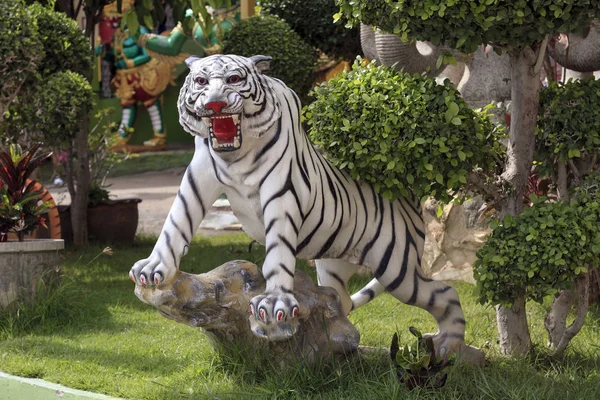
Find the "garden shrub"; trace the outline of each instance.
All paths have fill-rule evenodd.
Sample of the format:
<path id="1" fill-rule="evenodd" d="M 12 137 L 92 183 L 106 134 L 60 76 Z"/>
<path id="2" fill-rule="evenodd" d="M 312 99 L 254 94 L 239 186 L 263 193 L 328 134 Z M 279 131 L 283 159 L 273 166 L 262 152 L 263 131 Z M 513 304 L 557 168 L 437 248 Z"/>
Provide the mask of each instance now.
<path id="1" fill-rule="evenodd" d="M 46 82 L 40 83 L 39 90 L 38 105 L 39 109 L 38 124 L 39 129 L 43 131 L 45 143 L 52 146 L 66 145 L 70 141 L 74 139 L 83 115 L 91 110 L 93 92 L 89 83 L 82 75 L 69 71 L 52 74 Z"/>
<path id="2" fill-rule="evenodd" d="M 541 303 L 545 296 L 557 294 L 559 290 L 571 288 L 578 275 L 587 272 L 587 268 L 597 267 L 599 261 L 597 255 L 600 251 L 600 237 L 597 227 L 598 213 L 590 208 L 590 204 L 558 202 L 554 203 L 541 203 L 539 198 L 537 204 L 525 210 L 516 217 L 508 215 L 500 222 L 493 223 L 493 231 L 485 244 L 477 253 L 477 259 L 474 264 L 474 273 L 481 303 L 501 304 L 509 307 L 516 298 L 522 296 Z M 593 209 L 598 210 L 597 202 Z"/>
<path id="3" fill-rule="evenodd" d="M 223 38 L 223 54 L 235 54 L 248 57 L 255 55 L 271 56 L 273 59 L 267 74 L 281 80 L 296 92 L 304 103 L 313 81 L 313 71 L 316 60 L 316 52 L 314 48 L 304 42 L 300 36 L 290 28 L 286 22 L 274 16 L 256 16 L 243 20 L 232 27 L 230 31 L 226 32 Z"/>
<path id="4" fill-rule="evenodd" d="M 45 56 L 40 64 L 42 75 L 48 75 L 60 71 L 69 70 L 84 75 L 90 73 L 92 66 L 92 53 L 89 42 L 75 20 L 68 18 L 64 13 L 56 12 L 51 8 L 42 5 L 38 3 L 34 3 L 29 7 L 31 14 L 37 21 L 39 32 L 45 51 Z"/>
<path id="5" fill-rule="evenodd" d="M 262 12 L 280 17 L 309 44 L 321 50 L 328 55 L 348 60 L 352 60 L 362 53 L 360 45 L 360 33 L 358 28 L 347 28 L 341 23 L 334 23 L 333 16 L 339 9 L 336 5 L 334 0 L 305 0 L 301 1 L 289 0 L 260 0 L 259 4 Z"/>
<path id="6" fill-rule="evenodd" d="M 477 166 L 487 170 L 495 166 L 494 155 L 503 153 L 497 140 L 499 133 L 485 115 L 470 109 L 454 87 L 448 82 L 441 85 L 423 75 L 400 72 L 386 66 L 362 65 L 358 60 L 351 70 L 315 88 L 313 93 L 316 99 L 307 109 L 305 114 L 312 139 L 323 147 L 325 152 L 334 164 L 351 175 L 354 179 L 371 183 L 375 189 L 389 199 L 407 195 L 409 187 L 417 197 L 431 196 L 443 201 L 449 201 L 466 181 L 467 173 Z"/>
<path id="7" fill-rule="evenodd" d="M 23 86 L 23 82 L 36 72 L 39 64 L 44 56 L 44 48 L 39 35 L 36 21 L 21 0 L 0 1 L 0 78 L 0 111 L 4 111 L 4 105 L 14 97 Z"/>
<path id="8" fill-rule="evenodd" d="M 565 162 L 573 158 L 579 158 L 584 153 L 589 153 L 600 146 L 600 114 L 597 109 L 600 102 L 600 81 L 590 78 L 579 80 L 569 80 L 564 86 L 556 82 L 551 82 L 548 87 L 544 88 L 540 91 L 540 106 L 538 114 L 537 133 L 537 151 L 540 157 L 551 160 L 558 158 Z"/>
<path id="9" fill-rule="evenodd" d="M 336 18 L 347 17 L 351 25 L 360 22 L 378 27 L 385 31 L 398 34 L 405 42 L 411 39 L 431 41 L 435 45 L 443 44 L 466 53 L 474 52 L 483 42 L 505 47 L 517 47 L 543 40 L 546 35 L 561 32 L 575 32 L 588 25 L 590 20 L 600 9 L 600 3 L 596 0 L 562 0 L 508 1 L 489 0 L 483 1 L 434 0 L 422 1 L 355 0 L 336 0 L 341 9 Z"/>

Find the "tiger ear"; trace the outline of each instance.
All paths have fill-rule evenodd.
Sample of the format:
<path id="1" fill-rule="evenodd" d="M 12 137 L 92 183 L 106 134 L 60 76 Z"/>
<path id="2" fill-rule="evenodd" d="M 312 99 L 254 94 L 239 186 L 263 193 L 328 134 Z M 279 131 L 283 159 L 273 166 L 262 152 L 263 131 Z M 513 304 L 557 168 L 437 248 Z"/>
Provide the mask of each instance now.
<path id="1" fill-rule="evenodd" d="M 254 55 L 256 56 L 251 56 L 250 59 L 254 64 L 259 73 L 262 73 L 268 70 L 269 70 L 272 57 L 268 56 L 258 55 Z"/>
<path id="2" fill-rule="evenodd" d="M 201 59 L 201 57 L 197 56 L 189 56 L 185 61 L 185 62 L 190 69 L 192 65 L 195 61 L 197 61 Z"/>

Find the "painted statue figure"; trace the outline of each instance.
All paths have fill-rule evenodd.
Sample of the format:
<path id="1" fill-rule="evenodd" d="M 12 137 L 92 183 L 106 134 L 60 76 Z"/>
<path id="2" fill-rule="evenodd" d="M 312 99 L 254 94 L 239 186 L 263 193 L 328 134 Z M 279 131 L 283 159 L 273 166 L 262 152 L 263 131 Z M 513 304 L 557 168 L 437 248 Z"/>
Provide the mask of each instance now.
<path id="1" fill-rule="evenodd" d="M 146 43 L 157 36 L 150 33 L 147 28 L 141 25 L 135 39 L 127 29 L 123 30 L 120 26 L 120 17 L 112 7 L 104 12 L 100 25 L 100 36 L 103 44 L 96 48 L 96 55 L 102 54 L 104 59 L 112 63 L 117 71 L 111 82 L 115 90 L 115 95 L 119 98 L 122 109 L 122 115 L 119 131 L 117 146 L 125 146 L 130 139 L 137 112 L 138 104 L 142 104 L 149 113 L 153 129 L 153 138 L 144 141 L 144 145 L 153 148 L 164 147 L 166 136 L 160 100 L 160 96 L 173 80 L 172 72 L 174 65 L 182 62 L 190 55 L 179 53 L 186 39 L 181 26 L 175 27 L 171 32 L 170 36 L 162 41 L 151 50 L 146 48 Z M 124 9 L 132 4 L 123 4 Z"/>
<path id="2" fill-rule="evenodd" d="M 186 62 L 191 69 L 178 98 L 179 119 L 185 130 L 195 136 L 195 154 L 183 178 L 181 186 L 155 247 L 147 259 L 139 260 L 131 269 L 130 278 L 142 286 L 159 286 L 172 280 L 195 232 L 213 202 L 222 193 L 226 193 L 235 214 L 251 237 L 266 246 L 266 254 L 262 269 L 266 282 L 265 292 L 251 299 L 249 306 L 251 328 L 255 335 L 277 341 L 289 338 L 297 331 L 299 317 L 308 311 L 300 309 L 294 294 L 295 258 L 315 259 L 319 285 L 332 287 L 338 291 L 345 312 L 364 304 L 385 290 L 404 303 L 425 309 L 436 319 L 439 330 L 433 337 L 437 354 L 443 356 L 456 350 L 464 342 L 465 322 L 457 292 L 446 284 L 425 278 L 420 268 L 425 236 L 419 201 L 413 198 L 401 198 L 395 201 L 384 200 L 371 185 L 358 183 L 334 167 L 315 150 L 303 130 L 300 119 L 301 105 L 297 95 L 281 81 L 262 74 L 268 69 L 271 58 L 263 56 L 245 57 L 230 55 L 216 55 L 204 58 L 191 57 Z M 371 268 L 375 277 L 367 286 L 351 297 L 348 293 L 347 282 L 362 264 Z"/>

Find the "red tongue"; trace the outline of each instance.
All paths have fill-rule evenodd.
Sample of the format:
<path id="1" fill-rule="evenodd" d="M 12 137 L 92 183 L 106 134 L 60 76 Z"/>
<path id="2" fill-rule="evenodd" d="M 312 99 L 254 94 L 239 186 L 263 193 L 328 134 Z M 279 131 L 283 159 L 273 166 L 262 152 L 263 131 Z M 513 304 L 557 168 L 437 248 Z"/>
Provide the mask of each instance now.
<path id="1" fill-rule="evenodd" d="M 233 140 L 237 134 L 237 128 L 231 117 L 226 118 L 213 118 L 212 123 L 213 133 L 219 142 L 233 142 Z"/>

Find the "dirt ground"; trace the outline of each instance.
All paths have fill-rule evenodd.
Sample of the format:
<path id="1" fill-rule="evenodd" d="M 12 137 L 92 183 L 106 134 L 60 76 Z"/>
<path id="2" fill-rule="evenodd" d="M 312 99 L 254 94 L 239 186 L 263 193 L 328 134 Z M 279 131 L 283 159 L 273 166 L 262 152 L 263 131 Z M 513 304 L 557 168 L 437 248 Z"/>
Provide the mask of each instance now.
<path id="1" fill-rule="evenodd" d="M 186 168 L 182 167 L 158 171 L 148 172 L 139 174 L 116 177 L 107 179 L 108 189 L 112 199 L 139 198 L 143 201 L 138 205 L 139 217 L 137 235 L 158 235 L 168 215 L 171 206 L 175 198 L 184 173 Z M 233 231 L 239 231 L 241 227 L 229 207 L 227 200 L 219 199 L 213 206 L 201 225 L 198 233 L 208 236 Z M 70 198 L 66 186 L 58 187 L 50 187 L 49 189 L 57 204 L 70 204 Z"/>

